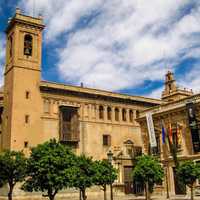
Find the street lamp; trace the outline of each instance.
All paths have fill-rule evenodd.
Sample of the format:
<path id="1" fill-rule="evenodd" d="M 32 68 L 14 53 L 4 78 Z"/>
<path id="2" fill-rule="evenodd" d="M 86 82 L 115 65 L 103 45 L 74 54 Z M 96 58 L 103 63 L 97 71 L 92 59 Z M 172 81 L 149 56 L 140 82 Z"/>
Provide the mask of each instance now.
<path id="1" fill-rule="evenodd" d="M 113 200 L 113 195 L 112 180 L 112 166 L 113 154 L 111 150 L 109 150 L 108 154 L 107 152 L 108 161 L 110 164 L 111 165 L 110 170 L 110 199 Z"/>

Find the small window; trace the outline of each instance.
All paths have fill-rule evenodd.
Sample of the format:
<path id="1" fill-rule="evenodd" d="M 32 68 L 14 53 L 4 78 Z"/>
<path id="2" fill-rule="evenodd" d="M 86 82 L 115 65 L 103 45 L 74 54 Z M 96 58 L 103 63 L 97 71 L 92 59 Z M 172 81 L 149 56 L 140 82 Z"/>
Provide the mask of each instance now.
<path id="1" fill-rule="evenodd" d="M 126 109 L 122 109 L 122 120 L 125 121 L 126 121 Z"/>
<path id="2" fill-rule="evenodd" d="M 25 141 L 24 144 L 24 148 L 28 148 L 28 141 Z"/>
<path id="3" fill-rule="evenodd" d="M 171 84 L 167 85 L 169 86 L 169 91 L 173 90 L 172 89 Z"/>
<path id="4" fill-rule="evenodd" d="M 115 108 L 115 121 L 119 121 L 119 109 L 117 108 Z"/>
<path id="5" fill-rule="evenodd" d="M 129 110 L 129 118 L 130 122 L 133 122 L 133 110 Z"/>
<path id="6" fill-rule="evenodd" d="M 25 115 L 25 123 L 29 123 L 29 115 Z"/>
<path id="7" fill-rule="evenodd" d="M 104 119 L 104 110 L 103 106 L 99 106 L 99 119 Z"/>
<path id="8" fill-rule="evenodd" d="M 28 56 L 32 56 L 32 36 L 30 34 L 26 34 L 24 37 L 24 55 Z"/>
<path id="9" fill-rule="evenodd" d="M 138 146 L 134 146 L 134 155 L 135 157 L 143 155 L 142 154 L 142 147 Z"/>
<path id="10" fill-rule="evenodd" d="M 111 120 L 112 112 L 111 108 L 109 106 L 107 109 L 107 119 L 110 120 Z"/>
<path id="11" fill-rule="evenodd" d="M 111 144 L 111 136 L 109 135 L 103 135 L 103 146 L 110 146 Z"/>
<path id="12" fill-rule="evenodd" d="M 28 91 L 27 90 L 25 95 L 27 100 L 28 99 L 30 98 L 30 92 Z"/>

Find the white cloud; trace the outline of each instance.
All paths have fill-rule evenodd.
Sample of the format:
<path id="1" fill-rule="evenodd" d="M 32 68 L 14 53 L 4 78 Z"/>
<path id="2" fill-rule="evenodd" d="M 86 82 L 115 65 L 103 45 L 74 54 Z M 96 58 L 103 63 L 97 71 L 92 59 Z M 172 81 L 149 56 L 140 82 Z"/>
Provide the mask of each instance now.
<path id="1" fill-rule="evenodd" d="M 98 8 L 102 2 L 102 0 L 87 0 L 87 2 L 84 0 L 56 0 L 58 1 L 52 0 L 35 0 L 35 4 L 31 1 L 22 0 L 19 5 L 24 8 L 29 14 L 34 15 L 42 14 L 44 16 L 46 23 L 47 21 L 48 27 L 46 37 L 46 39 L 50 40 L 54 39 L 62 33 L 67 31 L 71 29 L 75 23 L 79 20 L 79 18 L 88 13 L 93 9 Z"/>
<path id="2" fill-rule="evenodd" d="M 181 79 L 177 82 L 184 87 L 189 89 L 193 89 L 193 92 L 196 93 L 200 93 L 200 77 L 199 79 L 200 75 L 200 62 L 196 63 L 193 67 L 192 70 L 185 74 L 188 75 L 183 78 L 185 79 Z"/>
<path id="3" fill-rule="evenodd" d="M 38 0 L 36 3 L 36 9 L 37 13 L 42 12 L 45 18 L 47 27 L 45 38 L 47 42 L 55 42 L 62 39 L 62 47 L 57 51 L 58 55 L 58 69 L 63 80 L 77 84 L 83 82 L 88 86 L 112 90 L 116 90 L 135 87 L 141 84 L 146 80 L 154 81 L 163 79 L 167 69 L 171 69 L 184 58 L 191 57 L 198 57 L 200 49 L 199 37 L 194 36 L 196 33 L 200 33 L 200 3 L 189 0 L 170 0 L 166 1 L 158 0 L 122 0 L 112 0 L 108 1 L 102 0 L 56 0 Z M 89 26 L 82 28 L 76 26 L 83 16 L 90 15 L 94 10 L 100 13 Z M 30 14 L 33 7 L 29 1 L 21 0 L 21 3 Z M 196 5 L 185 15 L 184 7 L 196 2 Z M 156 96 L 161 90 L 156 90 L 149 95 Z M 62 34 L 68 38 L 64 44 Z M 180 57 L 181 53 L 184 53 L 184 57 Z M 68 36 L 64 34 L 71 32 Z M 198 46 L 194 49 L 193 50 L 193 46 Z M 187 80 L 184 77 L 183 82 Z"/>
<path id="4" fill-rule="evenodd" d="M 164 87 L 160 87 L 160 88 L 153 90 L 148 96 L 152 98 L 161 98 L 162 92 L 164 89 Z"/>

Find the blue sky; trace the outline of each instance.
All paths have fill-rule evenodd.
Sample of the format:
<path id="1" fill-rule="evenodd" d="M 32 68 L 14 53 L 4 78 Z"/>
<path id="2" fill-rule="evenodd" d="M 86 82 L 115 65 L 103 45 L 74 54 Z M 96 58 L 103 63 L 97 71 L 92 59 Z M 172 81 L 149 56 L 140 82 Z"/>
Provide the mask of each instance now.
<path id="1" fill-rule="evenodd" d="M 0 0 L 0 71 L 3 72 L 3 66 L 5 53 L 5 36 L 3 32 L 7 23 L 7 19 L 14 14 L 16 6 L 20 7 L 24 14 L 33 15 L 33 10 L 36 17 L 40 13 L 43 15 L 46 28 L 44 32 L 42 66 L 42 78 L 46 80 L 78 85 L 83 82 L 85 86 L 103 89 L 136 95 L 155 97 L 159 98 L 163 89 L 164 74 L 169 70 L 173 71 L 179 85 L 183 87 L 191 88 L 196 92 L 200 92 L 200 1 L 196 0 L 169 0 L 165 1 L 161 0 L 86 0 Z M 1 85 L 3 81 L 3 75 L 0 79 Z"/>

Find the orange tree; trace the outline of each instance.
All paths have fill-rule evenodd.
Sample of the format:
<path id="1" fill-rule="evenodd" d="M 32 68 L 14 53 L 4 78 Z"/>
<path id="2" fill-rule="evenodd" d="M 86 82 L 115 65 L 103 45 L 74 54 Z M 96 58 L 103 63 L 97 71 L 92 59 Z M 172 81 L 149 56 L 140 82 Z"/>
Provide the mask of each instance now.
<path id="1" fill-rule="evenodd" d="M 164 176 L 164 172 L 162 167 L 160 164 L 160 162 L 153 157 L 148 155 L 141 155 L 143 156 L 139 156 L 136 160 L 136 164 L 133 170 L 133 179 L 140 183 L 144 185 L 145 191 L 146 200 L 148 200 L 150 199 L 150 195 L 153 191 L 154 184 L 159 183 L 161 182 Z"/>
<path id="2" fill-rule="evenodd" d="M 117 171 L 107 160 L 104 160 L 100 161 L 95 161 L 94 165 L 96 173 L 94 177 L 94 184 L 100 186 L 101 188 L 104 192 L 104 200 L 108 199 L 107 198 L 106 193 L 106 186 L 109 184 L 114 182 L 114 181 L 117 177 Z"/>
<path id="3" fill-rule="evenodd" d="M 0 186 L 3 186 L 4 184 L 8 184 L 9 188 L 8 195 L 8 199 L 11 200 L 12 200 L 12 198 L 13 190 L 17 182 L 22 182 L 25 178 L 27 174 L 27 160 L 22 152 L 6 150 L 7 151 L 3 151 L 0 155 Z"/>
<path id="4" fill-rule="evenodd" d="M 181 181 L 191 189 L 191 200 L 195 199 L 192 197 L 194 196 L 193 194 L 193 190 L 195 183 L 198 178 L 200 178 L 200 165 L 195 163 L 192 161 L 186 161 L 182 163 L 181 163 L 178 168 L 177 171 L 178 177 L 179 175 L 179 180 Z"/>
<path id="5" fill-rule="evenodd" d="M 39 145 L 31 150 L 31 154 L 28 163 L 28 177 L 22 187 L 23 190 L 31 192 L 34 191 L 41 191 L 44 197 L 48 197 L 50 200 L 54 200 L 57 193 L 61 190 L 67 187 L 70 187 L 73 174 L 72 168 L 75 164 L 75 156 L 70 149 L 53 139 L 49 141 Z"/>

